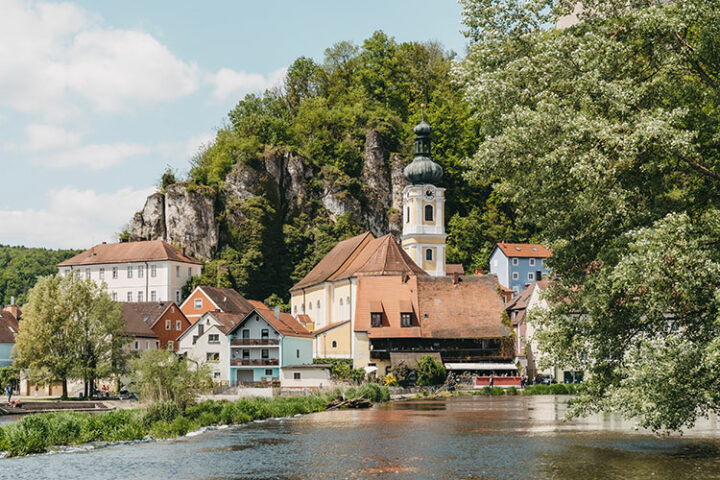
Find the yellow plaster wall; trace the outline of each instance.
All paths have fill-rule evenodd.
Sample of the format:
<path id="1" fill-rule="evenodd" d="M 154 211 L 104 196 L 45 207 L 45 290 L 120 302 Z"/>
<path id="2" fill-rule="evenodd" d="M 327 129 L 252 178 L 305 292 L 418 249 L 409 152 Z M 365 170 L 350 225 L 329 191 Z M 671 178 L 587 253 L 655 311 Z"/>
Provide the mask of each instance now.
<path id="1" fill-rule="evenodd" d="M 350 297 L 352 303 L 351 286 L 347 280 L 343 280 L 334 284 L 334 294 L 332 314 L 332 322 L 338 322 L 350 319 L 351 307 L 349 308 L 347 304 L 347 298 Z M 343 299 L 343 305 L 340 307 L 340 299 Z"/>
<path id="2" fill-rule="evenodd" d="M 422 254 L 422 259 L 423 263 L 422 268 L 426 271 L 434 271 L 437 266 L 437 254 L 438 250 L 436 247 L 423 247 L 421 254 Z M 433 260 L 431 261 L 426 260 L 425 252 L 429 248 L 433 251 Z"/>
<path id="3" fill-rule="evenodd" d="M 363 368 L 369 364 L 370 362 L 369 338 L 367 333 L 359 332 L 354 332 L 355 340 L 354 368 Z"/>
<path id="4" fill-rule="evenodd" d="M 316 342 L 320 343 L 319 344 L 320 357 L 331 357 L 338 356 L 347 358 L 352 355 L 351 336 L 351 329 L 350 322 L 340 327 L 335 328 L 316 337 Z M 332 342 L 337 341 L 337 347 L 332 349 Z M 318 350 L 316 347 L 316 353 Z"/>

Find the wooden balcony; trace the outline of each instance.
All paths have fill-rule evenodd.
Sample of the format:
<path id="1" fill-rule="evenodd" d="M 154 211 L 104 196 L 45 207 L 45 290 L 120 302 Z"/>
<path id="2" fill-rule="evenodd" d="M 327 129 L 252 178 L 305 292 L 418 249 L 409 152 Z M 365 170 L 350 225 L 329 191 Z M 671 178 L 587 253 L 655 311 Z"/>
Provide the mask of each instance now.
<path id="1" fill-rule="evenodd" d="M 231 338 L 231 346 L 274 346 L 279 345 L 279 339 L 261 338 Z"/>
<path id="2" fill-rule="evenodd" d="M 230 360 L 230 366 L 256 366 L 260 367 L 265 366 L 279 366 L 279 359 L 274 358 L 262 359 L 248 359 L 234 358 Z"/>

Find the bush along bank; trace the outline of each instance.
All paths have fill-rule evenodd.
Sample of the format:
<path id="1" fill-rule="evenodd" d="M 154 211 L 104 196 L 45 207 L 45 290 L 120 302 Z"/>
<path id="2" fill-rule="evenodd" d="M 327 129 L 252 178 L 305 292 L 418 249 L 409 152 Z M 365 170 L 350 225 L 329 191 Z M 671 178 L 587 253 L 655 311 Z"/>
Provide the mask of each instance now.
<path id="1" fill-rule="evenodd" d="M 551 385 L 534 385 L 528 386 L 523 389 L 519 389 L 515 387 L 504 388 L 500 387 L 485 387 L 475 390 L 459 390 L 450 392 L 446 390 L 425 390 L 416 394 L 415 397 L 420 399 L 430 397 L 443 397 L 447 398 L 455 396 L 479 395 L 484 396 L 521 395 L 578 395 L 581 385 L 571 384 L 553 384 Z"/>
<path id="2" fill-rule="evenodd" d="M 326 394 L 292 397 L 280 397 L 272 399 L 251 398 L 230 402 L 225 400 L 217 401 L 210 400 L 190 406 L 183 412 L 173 403 L 156 403 L 144 409 L 118 410 L 95 414 L 76 412 L 63 412 L 28 415 L 16 423 L 0 428 L 0 449 L 7 457 L 47 452 L 50 447 L 77 445 L 94 442 L 111 442 L 136 441 L 150 438 L 161 439 L 183 436 L 190 432 L 213 425 L 235 425 L 263 419 L 285 417 L 324 411 L 328 404 L 340 398 L 365 398 L 373 402 L 389 401 L 388 388 L 370 384 L 344 392 L 337 390 Z"/>

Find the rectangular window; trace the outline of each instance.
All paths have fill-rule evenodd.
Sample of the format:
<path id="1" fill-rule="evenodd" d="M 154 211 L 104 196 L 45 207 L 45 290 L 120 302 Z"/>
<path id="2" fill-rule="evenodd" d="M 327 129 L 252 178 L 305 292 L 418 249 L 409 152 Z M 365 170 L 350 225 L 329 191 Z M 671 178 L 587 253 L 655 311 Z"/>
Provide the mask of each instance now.
<path id="1" fill-rule="evenodd" d="M 534 267 L 536 262 L 537 261 L 533 258 L 530 258 L 529 261 L 529 266 Z"/>
<path id="2" fill-rule="evenodd" d="M 250 354 L 249 350 L 243 350 L 242 353 L 242 357 L 244 360 L 248 360 L 249 358 L 249 354 Z"/>
<path id="3" fill-rule="evenodd" d="M 116 302 L 117 302 L 118 297 L 117 292 L 112 292 L 112 300 Z"/>
<path id="4" fill-rule="evenodd" d="M 219 334 L 209 334 L 208 337 L 208 343 L 212 343 L 216 344 L 219 343 Z"/>
<path id="5" fill-rule="evenodd" d="M 401 313 L 401 326 L 404 327 L 410 327 L 411 325 L 411 314 L 409 313 Z"/>
<path id="6" fill-rule="evenodd" d="M 112 277 L 113 279 L 117 279 L 118 277 L 118 267 L 113 267 L 112 270 Z"/>
<path id="7" fill-rule="evenodd" d="M 153 290 L 152 292 L 151 290 L 151 301 L 153 301 L 153 302 L 157 300 L 157 292 Z"/>
<path id="8" fill-rule="evenodd" d="M 382 325 L 382 314 L 380 313 L 372 313 L 371 316 L 371 326 L 374 327 L 381 327 Z"/>
<path id="9" fill-rule="evenodd" d="M 157 266 L 155 265 L 151 265 L 150 269 L 151 273 L 151 277 L 154 278 L 157 276 Z"/>
<path id="10" fill-rule="evenodd" d="M 428 249 L 425 250 L 425 259 L 428 261 L 432 261 L 433 259 L 433 250 L 428 248 Z"/>
<path id="11" fill-rule="evenodd" d="M 86 280 L 90 280 L 91 278 L 91 269 L 87 268 L 86 270 L 85 268 L 85 276 Z"/>
<path id="12" fill-rule="evenodd" d="M 219 361 L 219 352 L 207 352 L 206 355 L 206 360 L 209 361 Z"/>
<path id="13" fill-rule="evenodd" d="M 518 258 L 513 258 L 512 260 L 512 264 L 513 266 L 517 266 L 519 263 L 519 262 Z"/>
<path id="14" fill-rule="evenodd" d="M 176 330 L 178 331 L 182 330 L 182 322 L 181 320 L 177 320 L 176 323 Z"/>
<path id="15" fill-rule="evenodd" d="M 180 291 L 176 291 L 176 302 L 179 303 L 180 303 Z"/>
<path id="16" fill-rule="evenodd" d="M 134 343 L 134 349 L 137 350 L 139 349 L 139 343 L 140 342 L 136 341 Z"/>
<path id="17" fill-rule="evenodd" d="M 529 272 L 528 275 L 528 280 L 532 281 L 535 280 L 535 276 L 534 272 Z"/>
<path id="18" fill-rule="evenodd" d="M 301 373 L 299 372 L 294 372 L 294 380 L 300 380 L 301 378 Z"/>
<path id="19" fill-rule="evenodd" d="M 137 294 L 138 302 L 143 302 L 144 300 L 144 293 L 142 291 L 138 291 L 138 296 Z"/>
<path id="20" fill-rule="evenodd" d="M 171 330 L 171 321 L 172 320 L 168 319 L 166 321 L 166 330 Z"/>
<path id="21" fill-rule="evenodd" d="M 250 333 L 251 332 L 247 329 L 243 329 L 242 332 L 242 338 L 245 339 L 249 339 Z"/>
<path id="22" fill-rule="evenodd" d="M 261 353 L 261 357 L 264 359 L 268 359 L 269 357 L 269 350 L 267 349 L 262 349 Z"/>
<path id="23" fill-rule="evenodd" d="M 180 267 L 178 266 L 176 266 L 176 277 L 180 278 Z"/>
<path id="24" fill-rule="evenodd" d="M 148 350 L 150 349 L 150 341 L 146 341 L 145 344 L 145 349 Z"/>
<path id="25" fill-rule="evenodd" d="M 203 308 L 203 300 L 200 298 L 194 300 L 194 307 L 197 311 L 198 310 Z"/>
<path id="26" fill-rule="evenodd" d="M 298 349 L 296 349 L 296 358 L 300 358 L 300 350 Z"/>
<path id="27" fill-rule="evenodd" d="M 155 348 L 158 349 L 160 348 L 160 343 L 161 342 L 157 341 L 155 343 Z"/>
<path id="28" fill-rule="evenodd" d="M 128 302 L 132 302 L 132 292 L 127 292 L 127 300 Z"/>
<path id="29" fill-rule="evenodd" d="M 174 350 L 174 341 L 172 340 L 168 340 L 167 345 L 167 350 Z"/>
<path id="30" fill-rule="evenodd" d="M 273 374 L 273 370 L 271 369 L 265 369 L 265 375 L 268 376 L 272 376 Z"/>
<path id="31" fill-rule="evenodd" d="M 127 269 L 127 277 L 128 279 L 133 278 L 133 268 L 132 266 L 128 266 Z"/>
<path id="32" fill-rule="evenodd" d="M 99 279 L 102 280 L 104 279 L 105 268 L 100 268 L 99 271 Z"/>
<path id="33" fill-rule="evenodd" d="M 192 267 L 188 267 L 188 277 L 192 277 Z"/>
<path id="34" fill-rule="evenodd" d="M 261 336 L 263 339 L 267 339 L 269 336 L 269 330 L 267 329 L 262 329 L 261 332 Z"/>
<path id="35" fill-rule="evenodd" d="M 142 266 L 138 266 L 138 278 L 143 278 L 144 276 L 144 267 Z"/>

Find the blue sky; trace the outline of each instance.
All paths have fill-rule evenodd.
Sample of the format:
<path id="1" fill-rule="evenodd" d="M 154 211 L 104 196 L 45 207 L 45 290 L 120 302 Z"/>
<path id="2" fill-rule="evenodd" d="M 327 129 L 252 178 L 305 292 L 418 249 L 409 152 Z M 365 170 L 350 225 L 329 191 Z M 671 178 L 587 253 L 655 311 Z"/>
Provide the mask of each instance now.
<path id="1" fill-rule="evenodd" d="M 286 67 L 299 55 L 322 59 L 324 49 L 339 41 L 348 40 L 358 44 L 379 29 L 401 41 L 437 40 L 462 56 L 466 43 L 460 32 L 461 7 L 454 0 L 278 1 L 211 1 L 207 2 L 114 0 L 62 2 L 0 0 L 0 244 L 35 246 L 85 248 L 103 241 L 114 241 L 114 236 L 141 206 L 167 165 L 186 172 L 193 153 L 210 140 L 232 106 L 246 93 L 259 92 L 280 82 Z"/>

